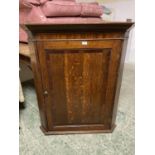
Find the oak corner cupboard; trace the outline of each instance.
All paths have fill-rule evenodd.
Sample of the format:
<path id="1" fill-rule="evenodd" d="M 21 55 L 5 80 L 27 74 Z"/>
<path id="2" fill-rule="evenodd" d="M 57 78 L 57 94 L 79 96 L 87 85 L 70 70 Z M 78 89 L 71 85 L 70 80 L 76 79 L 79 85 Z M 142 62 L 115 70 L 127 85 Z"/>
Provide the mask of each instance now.
<path id="1" fill-rule="evenodd" d="M 41 129 L 46 135 L 53 134 L 80 133 L 97 133 L 112 132 L 115 126 L 115 121 L 122 74 L 129 31 L 133 24 L 132 22 L 100 22 L 102 23 L 82 24 L 44 24 L 46 25 L 38 24 L 27 24 L 26 28 L 29 34 L 29 43 L 31 51 L 31 60 L 37 95 L 41 121 Z"/>

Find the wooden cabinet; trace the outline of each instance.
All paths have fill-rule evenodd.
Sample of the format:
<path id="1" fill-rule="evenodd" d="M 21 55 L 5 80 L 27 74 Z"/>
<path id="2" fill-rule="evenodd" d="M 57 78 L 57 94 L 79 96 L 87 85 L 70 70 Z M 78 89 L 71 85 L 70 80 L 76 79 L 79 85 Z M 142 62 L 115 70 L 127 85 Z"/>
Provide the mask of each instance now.
<path id="1" fill-rule="evenodd" d="M 111 132 L 115 126 L 115 122 L 117 107 L 120 86 L 126 47 L 129 29 L 132 25 L 132 23 L 100 23 L 96 24 L 81 24 L 49 25 L 26 25 L 29 32 L 29 42 L 31 49 L 31 59 L 34 75 L 41 120 L 41 128 L 45 134 L 54 134 L 77 133 Z"/>

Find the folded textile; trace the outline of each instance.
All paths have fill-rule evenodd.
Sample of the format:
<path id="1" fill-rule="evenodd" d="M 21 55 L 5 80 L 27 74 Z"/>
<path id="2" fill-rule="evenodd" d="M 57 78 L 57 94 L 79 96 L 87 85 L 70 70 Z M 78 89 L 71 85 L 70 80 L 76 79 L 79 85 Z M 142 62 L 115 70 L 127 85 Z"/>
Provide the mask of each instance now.
<path id="1" fill-rule="evenodd" d="M 81 12 L 81 16 L 86 17 L 84 16 L 91 17 L 100 17 L 103 13 L 103 9 L 97 4 L 99 3 L 90 3 L 92 4 L 86 3 L 82 3 L 81 5 L 82 7 Z"/>
<path id="2" fill-rule="evenodd" d="M 27 17 L 33 6 L 39 6 L 40 4 L 40 0 L 19 0 L 19 22 L 20 24 L 24 24 L 27 20 Z"/>
<path id="3" fill-rule="evenodd" d="M 37 7 L 33 6 L 33 7 L 29 13 L 27 17 L 27 19 L 26 23 L 45 23 L 47 20 L 46 16 L 44 15 L 40 7 Z"/>
<path id="4" fill-rule="evenodd" d="M 70 17 L 75 16 L 79 16 L 81 12 L 81 5 L 77 3 L 68 1 L 49 1 L 45 3 L 41 8 L 46 17 L 57 17 L 72 16 Z"/>
<path id="5" fill-rule="evenodd" d="M 40 7 L 33 7 L 28 16 L 27 17 L 27 22 L 25 23 L 29 23 L 38 24 L 43 23 L 48 24 L 46 23 L 51 24 L 57 23 L 55 24 L 68 23 L 84 23 L 89 22 L 89 23 L 93 22 L 97 22 L 101 21 L 101 18 L 97 17 L 57 17 L 47 18 L 42 11 Z"/>
<path id="6" fill-rule="evenodd" d="M 50 0 L 40 0 L 40 3 L 43 4 L 47 2 L 48 1 Z"/>
<path id="7" fill-rule="evenodd" d="M 40 5 L 40 0 L 19 0 L 19 6 L 20 8 L 24 6 L 38 5 Z"/>
<path id="8" fill-rule="evenodd" d="M 27 17 L 29 14 L 32 8 L 28 7 L 30 8 L 23 8 L 18 11 L 20 11 L 19 18 L 19 23 L 22 24 L 26 23 L 27 21 Z"/>
<path id="9" fill-rule="evenodd" d="M 61 1 L 66 2 L 64 1 L 72 2 L 76 2 L 76 0 L 47 0 L 50 1 Z"/>
<path id="10" fill-rule="evenodd" d="M 32 8 L 32 4 L 31 3 L 23 2 L 24 1 L 21 2 L 20 0 L 19 7 L 21 13 L 22 9 L 28 8 Z"/>
<path id="11" fill-rule="evenodd" d="M 42 5 L 49 1 L 60 1 L 58 0 L 40 0 L 40 4 Z M 77 0 L 61 0 L 64 1 L 70 1 L 75 2 Z"/>
<path id="12" fill-rule="evenodd" d="M 57 1 L 53 0 L 55 1 L 49 1 L 44 4 L 41 8 L 46 17 L 70 17 L 75 16 L 92 17 L 100 17 L 102 15 L 103 11 L 103 9 L 97 4 L 99 3 L 78 3 L 74 2 L 58 0 Z"/>

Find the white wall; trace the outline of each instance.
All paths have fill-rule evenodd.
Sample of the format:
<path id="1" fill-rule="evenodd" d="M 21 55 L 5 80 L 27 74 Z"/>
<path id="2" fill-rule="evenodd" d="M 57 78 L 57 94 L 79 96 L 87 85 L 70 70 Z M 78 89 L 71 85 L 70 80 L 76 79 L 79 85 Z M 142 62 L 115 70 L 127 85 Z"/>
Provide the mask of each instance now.
<path id="1" fill-rule="evenodd" d="M 97 0 L 102 4 L 103 4 L 109 8 L 113 11 L 112 20 L 115 21 L 126 21 L 126 19 L 133 19 L 131 20 L 135 21 L 135 5 L 134 0 Z M 126 61 L 128 63 L 135 63 L 135 32 L 134 27 L 130 32 L 128 44 L 126 58 L 125 62 Z"/>
<path id="2" fill-rule="evenodd" d="M 100 4 L 101 3 L 108 7 L 109 8 L 111 8 L 114 13 L 114 19 L 112 20 L 122 21 L 126 21 L 127 18 L 129 18 L 133 20 L 134 22 L 135 18 L 135 9 L 134 0 L 115 0 L 111 1 L 113 0 L 105 1 L 104 3 L 104 0 L 100 0 Z"/>

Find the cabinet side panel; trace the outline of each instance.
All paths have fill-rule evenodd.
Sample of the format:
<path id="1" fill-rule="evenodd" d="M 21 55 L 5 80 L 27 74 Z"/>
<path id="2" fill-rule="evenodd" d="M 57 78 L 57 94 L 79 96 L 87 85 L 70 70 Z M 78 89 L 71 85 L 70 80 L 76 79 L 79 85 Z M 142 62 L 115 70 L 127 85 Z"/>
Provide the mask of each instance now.
<path id="1" fill-rule="evenodd" d="M 47 121 L 45 109 L 44 102 L 44 97 L 42 95 L 43 90 L 42 85 L 42 81 L 41 77 L 40 68 L 39 61 L 37 53 L 36 43 L 32 42 L 29 42 L 30 52 L 31 58 L 31 62 L 34 78 L 35 85 L 37 96 L 38 104 L 40 115 L 41 123 L 44 128 L 47 129 Z"/>
<path id="2" fill-rule="evenodd" d="M 128 41 L 128 39 L 125 39 L 120 45 L 121 54 L 120 55 L 119 68 L 118 70 L 117 83 L 115 97 L 113 111 L 112 122 L 111 126 L 112 125 L 115 123 L 116 118 L 117 110 L 119 99 L 120 90 L 122 81 L 122 77 L 124 65 L 125 58 L 126 54 L 126 50 Z M 128 33 L 130 32 L 126 32 L 125 36 L 126 35 L 128 38 Z"/>
<path id="3" fill-rule="evenodd" d="M 111 58 L 109 66 L 108 79 L 107 84 L 106 101 L 106 119 L 105 124 L 109 126 L 110 129 L 111 127 L 112 119 L 113 115 L 113 111 L 114 107 L 114 105 L 116 109 L 117 108 L 117 104 L 116 106 L 114 100 L 115 100 L 116 92 L 116 88 L 117 84 L 118 74 L 120 63 L 121 54 L 122 48 L 121 49 L 122 41 L 120 40 L 116 40 L 118 41 L 113 41 L 113 44 L 111 52 Z"/>

